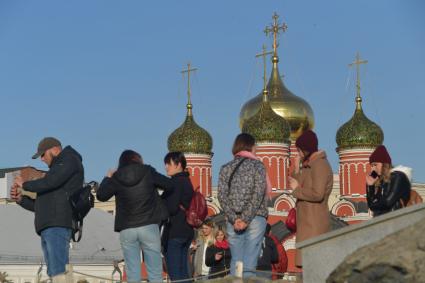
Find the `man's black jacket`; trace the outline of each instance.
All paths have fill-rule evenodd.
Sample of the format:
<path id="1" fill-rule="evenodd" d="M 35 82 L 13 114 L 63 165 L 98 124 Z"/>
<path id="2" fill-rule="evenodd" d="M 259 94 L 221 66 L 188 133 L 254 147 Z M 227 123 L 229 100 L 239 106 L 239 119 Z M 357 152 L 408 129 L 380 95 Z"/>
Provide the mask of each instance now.
<path id="1" fill-rule="evenodd" d="M 166 190 L 173 190 L 173 184 L 170 179 L 156 172 L 154 168 L 148 165 L 136 164 L 131 164 L 118 169 L 111 178 L 105 177 L 101 183 L 97 192 L 97 199 L 100 201 L 106 201 L 115 196 L 116 211 L 115 222 L 115 231 L 117 232 L 129 228 L 134 228 L 154 224 L 159 224 L 161 220 L 161 213 L 160 198 L 158 194 L 157 187 Z"/>
<path id="2" fill-rule="evenodd" d="M 26 209 L 35 212 L 35 229 L 39 235 L 43 229 L 50 227 L 58 227 L 73 228 L 73 222 L 72 209 L 68 200 L 68 195 L 82 187 L 84 180 L 84 169 L 82 163 L 82 158 L 80 154 L 71 147 L 67 145 L 58 156 L 53 159 L 49 170 L 43 178 L 36 180 L 26 182 L 22 185 L 24 190 L 37 193 L 37 197 L 34 201 L 28 197 L 24 196 L 22 200 L 19 204 Z"/>

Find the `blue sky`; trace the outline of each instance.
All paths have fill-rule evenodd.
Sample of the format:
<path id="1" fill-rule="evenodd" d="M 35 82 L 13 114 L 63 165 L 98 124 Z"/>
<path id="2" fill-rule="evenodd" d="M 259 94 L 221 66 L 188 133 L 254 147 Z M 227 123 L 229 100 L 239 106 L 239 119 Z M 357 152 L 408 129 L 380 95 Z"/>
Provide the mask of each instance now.
<path id="1" fill-rule="evenodd" d="M 192 80 L 194 113 L 197 122 L 211 133 L 214 141 L 213 183 L 216 184 L 219 167 L 231 158 L 231 145 L 239 129 L 238 115 L 243 103 L 261 91 L 262 64 L 255 56 L 264 44 L 271 47 L 271 40 L 263 34 L 264 27 L 272 22 L 271 16 L 275 10 L 288 25 L 288 30 L 279 40 L 280 71 L 285 75 L 285 84 L 292 92 L 308 101 L 314 111 L 320 147 L 326 150 L 335 170 L 338 163 L 335 138 L 336 130 L 353 115 L 355 103 L 354 72 L 348 67 L 357 51 L 370 62 L 361 68 L 363 104 L 366 115 L 381 126 L 385 135 L 384 144 L 388 147 L 394 163 L 414 167 L 414 180 L 425 182 L 424 148 L 425 68 L 425 1 L 362 0 L 352 1 L 115 1 L 98 0 L 84 1 L 17 1 L 0 1 L 0 95 L 2 102 L 0 117 L 3 127 L 0 143 L 0 167 L 31 165 L 43 168 L 43 163 L 29 159 L 43 136 L 55 136 L 74 147 L 83 155 L 87 179 L 101 180 L 108 168 L 115 167 L 121 150 L 129 148 L 139 151 L 146 161 L 164 173 L 162 160 L 167 151 L 167 136 L 183 122 L 185 116 L 186 82 L 180 73 L 189 60 L 198 70 Z"/>

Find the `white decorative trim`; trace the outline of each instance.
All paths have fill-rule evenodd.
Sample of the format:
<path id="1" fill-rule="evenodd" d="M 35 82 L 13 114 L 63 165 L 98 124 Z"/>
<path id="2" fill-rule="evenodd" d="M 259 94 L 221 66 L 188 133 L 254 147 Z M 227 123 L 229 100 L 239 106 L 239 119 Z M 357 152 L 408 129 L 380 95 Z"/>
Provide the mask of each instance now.
<path id="1" fill-rule="evenodd" d="M 338 213 L 337 213 L 339 209 L 340 208 L 344 205 L 345 205 L 349 206 L 352 210 L 353 212 L 353 216 L 356 215 L 356 211 L 354 205 L 350 202 L 345 200 L 341 200 L 337 202 L 332 206 L 331 210 L 333 214 L 338 216 Z"/>
<path id="2" fill-rule="evenodd" d="M 348 187 L 348 194 L 351 194 L 351 167 L 349 163 L 348 168 L 347 174 L 348 173 L 347 179 L 348 177 L 348 183 L 347 181 Z"/>
<path id="3" fill-rule="evenodd" d="M 369 157 L 360 158 L 360 157 L 353 158 L 347 159 L 342 159 L 340 156 L 340 163 L 352 163 L 360 161 L 369 162 Z"/>
<path id="4" fill-rule="evenodd" d="M 274 208 L 269 207 L 268 209 L 269 215 L 269 216 L 273 216 L 284 217 L 288 216 L 288 211 L 275 211 Z"/>
<path id="5" fill-rule="evenodd" d="M 212 208 L 213 211 L 214 209 L 215 214 L 219 214 L 221 210 L 220 209 L 219 207 L 212 202 L 208 202 L 207 205 L 208 207 Z"/>
<path id="6" fill-rule="evenodd" d="M 291 238 L 287 238 L 289 239 L 283 241 L 283 245 L 286 252 L 288 250 L 292 250 L 296 249 L 296 245 L 295 247 L 296 241 L 296 236 L 295 236 Z"/>
<path id="7" fill-rule="evenodd" d="M 341 180 L 340 185 L 341 188 L 343 193 L 345 193 L 345 173 L 344 166 L 342 165 L 340 165 L 340 168 L 342 168 L 342 172 L 340 176 L 341 176 Z"/>
<path id="8" fill-rule="evenodd" d="M 374 148 L 353 148 L 351 149 L 346 149 L 338 151 L 338 152 L 340 155 L 347 154 L 351 154 L 360 153 L 371 153 L 376 149 Z"/>
<path id="9" fill-rule="evenodd" d="M 358 213 L 354 215 L 356 216 L 350 217 L 337 217 L 340 219 L 347 222 L 354 221 L 363 221 L 370 220 L 372 218 L 372 214 L 370 213 Z"/>
<path id="10" fill-rule="evenodd" d="M 193 162 L 187 161 L 187 167 L 194 167 L 198 166 L 207 167 L 211 166 L 212 164 L 207 162 L 205 163 L 195 162 L 197 163 Z"/>
<path id="11" fill-rule="evenodd" d="M 286 143 L 274 142 L 259 142 L 261 143 L 256 143 L 257 148 L 259 146 L 267 146 L 284 147 L 290 147 L 290 145 Z"/>
<path id="12" fill-rule="evenodd" d="M 275 160 L 277 161 L 277 187 L 280 188 L 280 161 L 279 159 Z"/>
<path id="13" fill-rule="evenodd" d="M 204 154 L 188 153 L 184 153 L 185 157 L 187 158 L 185 159 L 190 158 L 210 158 L 208 159 L 212 158 L 212 155 L 208 154 Z"/>
<path id="14" fill-rule="evenodd" d="M 261 155 L 284 155 L 282 156 L 286 155 L 287 151 L 281 152 L 271 151 L 273 152 L 257 151 L 257 149 L 255 153 L 257 156 Z"/>
<path id="15" fill-rule="evenodd" d="M 273 206 L 274 210 L 274 211 L 278 211 L 277 208 L 280 203 L 281 202 L 285 202 L 289 204 L 291 208 L 295 207 L 295 199 L 291 196 L 284 194 L 280 195 L 275 201 Z"/>

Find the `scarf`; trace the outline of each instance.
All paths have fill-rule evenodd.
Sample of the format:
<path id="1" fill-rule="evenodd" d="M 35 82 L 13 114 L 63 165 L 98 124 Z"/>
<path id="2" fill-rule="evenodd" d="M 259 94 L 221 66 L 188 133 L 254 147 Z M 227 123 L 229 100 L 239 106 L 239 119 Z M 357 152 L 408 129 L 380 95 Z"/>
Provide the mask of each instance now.
<path id="1" fill-rule="evenodd" d="M 229 249 L 229 245 L 228 241 L 224 239 L 223 241 L 216 241 L 215 245 L 217 248 L 224 249 Z"/>
<path id="2" fill-rule="evenodd" d="M 247 151 L 241 151 L 235 154 L 235 156 L 237 156 L 252 159 L 256 160 L 260 160 L 261 159 L 254 154 L 254 153 Z M 266 195 L 267 195 L 270 200 L 271 198 L 272 187 L 271 182 L 269 176 L 266 169 Z"/>

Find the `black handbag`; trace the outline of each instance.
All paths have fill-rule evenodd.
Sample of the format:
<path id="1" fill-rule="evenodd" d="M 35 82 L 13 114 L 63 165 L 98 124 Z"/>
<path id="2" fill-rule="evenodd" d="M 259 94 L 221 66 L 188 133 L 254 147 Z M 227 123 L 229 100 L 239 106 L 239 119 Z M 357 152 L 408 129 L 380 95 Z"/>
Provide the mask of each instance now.
<path id="1" fill-rule="evenodd" d="M 156 193 L 156 203 L 157 209 L 156 207 L 156 212 L 159 213 L 160 217 L 161 224 L 163 224 L 168 221 L 170 215 L 169 214 L 168 209 L 166 205 L 165 200 L 163 200 L 159 194 L 157 189 L 155 189 Z"/>

